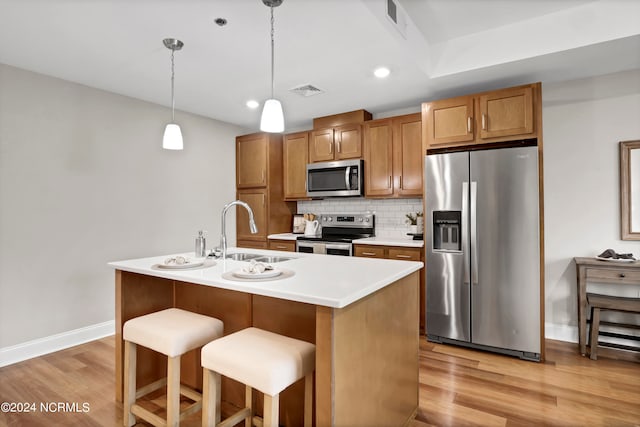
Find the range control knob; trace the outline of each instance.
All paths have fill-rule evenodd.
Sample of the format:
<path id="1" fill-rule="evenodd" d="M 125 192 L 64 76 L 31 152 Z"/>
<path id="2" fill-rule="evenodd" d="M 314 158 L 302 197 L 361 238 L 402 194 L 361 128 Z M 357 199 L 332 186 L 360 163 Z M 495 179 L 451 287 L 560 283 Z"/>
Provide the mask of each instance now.
<path id="1" fill-rule="evenodd" d="M 329 222 L 330 222 L 334 219 L 331 217 L 327 217 L 326 221 L 327 220 Z"/>
<path id="2" fill-rule="evenodd" d="M 369 222 L 371 220 L 369 218 L 365 218 L 365 222 Z"/>
<path id="3" fill-rule="evenodd" d="M 327 221 L 327 217 L 322 217 L 322 221 Z"/>
<path id="4" fill-rule="evenodd" d="M 358 217 L 358 221 L 361 222 L 363 222 L 363 218 L 362 217 Z"/>

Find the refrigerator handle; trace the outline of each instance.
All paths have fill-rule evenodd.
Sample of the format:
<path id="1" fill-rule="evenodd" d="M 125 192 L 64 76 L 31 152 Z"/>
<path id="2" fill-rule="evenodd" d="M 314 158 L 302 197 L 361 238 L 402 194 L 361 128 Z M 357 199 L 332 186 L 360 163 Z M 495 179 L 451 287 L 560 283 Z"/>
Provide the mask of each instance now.
<path id="1" fill-rule="evenodd" d="M 471 261 L 472 285 L 478 285 L 478 262 L 477 239 L 478 239 L 477 232 L 477 182 L 471 181 L 471 191 L 470 196 L 471 200 L 470 205 L 470 240 Z"/>
<path id="2" fill-rule="evenodd" d="M 464 284 L 470 284 L 469 272 L 470 266 L 470 262 L 469 237 L 469 189 L 468 182 L 462 182 L 462 201 L 461 224 L 462 228 L 461 233 L 461 243 L 464 256 Z"/>

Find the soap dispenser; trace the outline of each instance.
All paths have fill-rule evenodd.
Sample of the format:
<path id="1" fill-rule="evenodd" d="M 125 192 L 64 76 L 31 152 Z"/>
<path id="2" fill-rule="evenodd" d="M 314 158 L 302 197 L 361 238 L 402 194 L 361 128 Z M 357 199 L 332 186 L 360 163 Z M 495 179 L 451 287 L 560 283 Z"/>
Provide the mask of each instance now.
<path id="1" fill-rule="evenodd" d="M 206 255 L 206 240 L 204 236 L 205 231 L 199 229 L 197 238 L 195 240 L 195 256 L 198 257 L 205 257 Z"/>

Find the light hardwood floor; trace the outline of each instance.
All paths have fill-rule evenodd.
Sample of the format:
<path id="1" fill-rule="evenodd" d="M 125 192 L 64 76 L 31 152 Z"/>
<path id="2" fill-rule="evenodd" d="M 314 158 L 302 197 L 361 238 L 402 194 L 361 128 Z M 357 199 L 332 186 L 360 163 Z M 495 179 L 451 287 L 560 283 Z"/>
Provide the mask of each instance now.
<path id="1" fill-rule="evenodd" d="M 547 361 L 543 363 L 528 362 L 509 357 L 430 343 L 422 338 L 420 349 L 420 405 L 418 415 L 410 427 L 441 426 L 640 426 L 640 362 L 611 359 L 606 351 L 596 362 L 578 355 L 577 344 L 547 341 Z M 36 403 L 37 411 L 30 413 L 0 412 L 0 426 L 120 426 L 122 421 L 122 406 L 114 402 L 114 336 L 9 366 L 0 369 L 0 402 Z M 62 403 L 79 412 L 44 412 L 39 404 Z M 199 413 L 182 424 L 188 427 L 199 425 Z M 159 410 L 163 398 L 149 401 L 148 408 Z M 89 410 L 82 413 L 84 402 L 89 403 Z"/>

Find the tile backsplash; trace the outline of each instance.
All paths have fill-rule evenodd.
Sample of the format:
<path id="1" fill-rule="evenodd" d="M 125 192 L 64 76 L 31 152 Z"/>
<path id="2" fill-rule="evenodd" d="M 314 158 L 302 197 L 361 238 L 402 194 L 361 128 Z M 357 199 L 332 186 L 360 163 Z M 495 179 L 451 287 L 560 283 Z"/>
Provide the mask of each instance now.
<path id="1" fill-rule="evenodd" d="M 376 235 L 382 237 L 405 237 L 409 227 L 405 223 L 407 213 L 414 213 L 423 211 L 422 199 L 377 199 L 355 198 L 337 198 L 335 199 L 330 199 L 306 201 L 299 201 L 297 204 L 297 213 L 301 214 L 308 213 L 313 213 L 317 215 L 325 213 L 375 213 Z"/>

